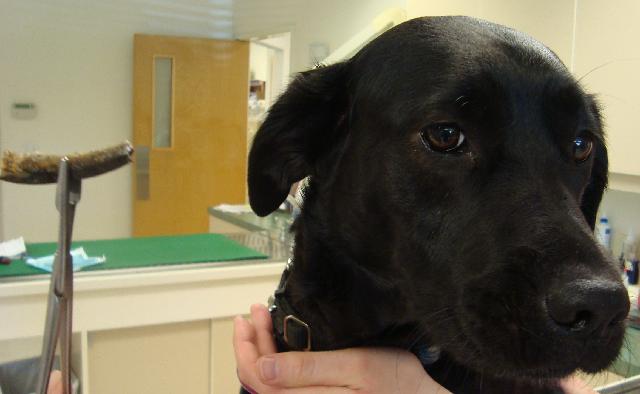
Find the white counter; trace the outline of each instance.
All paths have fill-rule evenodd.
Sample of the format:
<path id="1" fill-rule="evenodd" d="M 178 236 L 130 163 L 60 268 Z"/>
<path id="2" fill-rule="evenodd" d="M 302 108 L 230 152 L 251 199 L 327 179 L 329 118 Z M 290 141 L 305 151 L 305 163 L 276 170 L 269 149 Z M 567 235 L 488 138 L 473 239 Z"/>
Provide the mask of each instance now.
<path id="1" fill-rule="evenodd" d="M 81 379 L 83 393 L 108 391 L 114 389 L 99 389 L 90 382 L 95 373 L 101 374 L 105 371 L 92 371 L 91 360 L 100 360 L 100 355 L 92 356 L 92 341 L 101 338 L 100 333 L 121 332 L 125 335 L 133 328 L 149 326 L 188 327 L 190 322 L 209 321 L 204 327 L 209 328 L 207 350 L 209 356 L 208 371 L 208 393 L 226 393 L 226 386 L 235 384 L 235 375 L 226 373 L 226 382 L 214 382 L 214 366 L 233 371 L 233 359 L 225 342 L 231 343 L 228 320 L 236 315 L 248 313 L 250 304 L 266 300 L 276 287 L 285 264 L 287 248 L 257 234 L 246 234 L 249 244 L 257 242 L 277 250 L 266 260 L 252 260 L 224 263 L 206 263 L 175 266 L 76 273 L 74 280 L 74 347 L 73 367 Z M 39 355 L 49 288 L 48 275 L 0 281 L 0 363 Z M 224 321 L 225 332 L 220 340 L 212 337 L 221 330 L 214 324 Z M 182 360 L 170 369 L 175 372 L 189 360 Z M 214 349 L 215 342 L 222 345 L 224 352 Z M 154 392 L 153 384 L 147 384 L 148 392 Z M 167 385 L 161 392 L 171 392 Z M 107 364 L 116 364 L 121 361 L 115 360 Z M 102 348 L 96 341 L 96 349 Z"/>

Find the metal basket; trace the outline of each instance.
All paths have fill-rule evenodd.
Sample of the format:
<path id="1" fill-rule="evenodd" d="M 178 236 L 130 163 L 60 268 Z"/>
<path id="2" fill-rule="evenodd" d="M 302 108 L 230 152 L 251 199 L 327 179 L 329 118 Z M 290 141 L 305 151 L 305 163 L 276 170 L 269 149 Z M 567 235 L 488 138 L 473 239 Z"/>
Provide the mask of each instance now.
<path id="1" fill-rule="evenodd" d="M 640 394 L 640 375 L 638 375 L 616 382 L 606 385 L 596 389 L 597 392 L 601 394 L 619 394 L 623 393 L 634 394 Z"/>

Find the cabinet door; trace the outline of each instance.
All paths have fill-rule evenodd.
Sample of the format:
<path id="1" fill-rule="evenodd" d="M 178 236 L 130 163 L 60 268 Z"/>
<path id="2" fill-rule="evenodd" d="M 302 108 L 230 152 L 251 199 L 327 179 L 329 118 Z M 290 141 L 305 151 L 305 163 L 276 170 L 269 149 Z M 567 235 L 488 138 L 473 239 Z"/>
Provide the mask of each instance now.
<path id="1" fill-rule="evenodd" d="M 640 0 L 618 0 L 614 2 L 603 0 L 580 0 L 577 8 L 575 42 L 574 73 L 588 91 L 597 94 L 604 111 L 608 142 L 611 171 L 615 173 L 640 176 L 640 157 L 637 146 L 640 141 L 637 118 L 640 108 L 640 48 L 638 41 L 640 37 Z"/>

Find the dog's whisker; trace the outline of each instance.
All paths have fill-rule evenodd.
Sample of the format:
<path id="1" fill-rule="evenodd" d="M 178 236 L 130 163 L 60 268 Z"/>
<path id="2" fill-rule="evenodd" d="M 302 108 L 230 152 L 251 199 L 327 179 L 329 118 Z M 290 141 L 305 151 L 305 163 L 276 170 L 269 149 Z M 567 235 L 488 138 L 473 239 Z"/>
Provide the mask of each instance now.
<path id="1" fill-rule="evenodd" d="M 408 336 L 409 340 L 407 345 L 404 350 L 412 350 L 425 336 L 424 330 L 420 327 L 416 326 L 411 332 Z"/>
<path id="2" fill-rule="evenodd" d="M 594 72 L 603 68 L 609 66 L 613 64 L 625 62 L 636 62 L 640 61 L 640 58 L 636 57 L 631 57 L 633 58 L 614 59 L 603 63 L 599 65 L 594 67 L 577 79 L 578 82 L 580 82 L 585 78 Z"/>
<path id="3" fill-rule="evenodd" d="M 448 307 L 431 313 L 423 317 L 422 320 L 427 321 L 435 320 L 436 317 L 443 314 L 450 313 L 451 313 L 451 315 L 447 317 L 453 317 L 452 312 L 453 314 L 453 309 Z"/>

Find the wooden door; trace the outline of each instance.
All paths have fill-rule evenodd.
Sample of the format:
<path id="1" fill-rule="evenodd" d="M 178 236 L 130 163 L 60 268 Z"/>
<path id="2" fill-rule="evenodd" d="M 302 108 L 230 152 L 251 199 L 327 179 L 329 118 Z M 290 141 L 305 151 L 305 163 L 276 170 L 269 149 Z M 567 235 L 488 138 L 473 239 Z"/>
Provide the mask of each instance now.
<path id="1" fill-rule="evenodd" d="M 133 106 L 134 144 L 136 148 L 133 182 L 133 236 L 194 233 L 208 231 L 207 207 L 223 203 L 243 203 L 245 199 L 247 138 L 246 134 L 248 85 L 249 47 L 248 42 L 144 35 L 134 35 L 134 95 Z"/>

